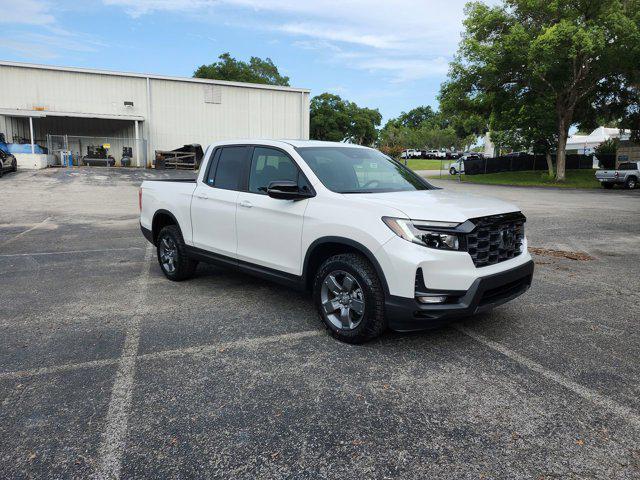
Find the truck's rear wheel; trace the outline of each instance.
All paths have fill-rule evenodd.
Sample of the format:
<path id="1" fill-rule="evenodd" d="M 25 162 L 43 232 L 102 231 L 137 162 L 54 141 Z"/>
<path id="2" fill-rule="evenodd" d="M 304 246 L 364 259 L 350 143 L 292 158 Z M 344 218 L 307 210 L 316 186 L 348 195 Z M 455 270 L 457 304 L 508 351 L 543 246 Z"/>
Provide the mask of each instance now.
<path id="1" fill-rule="evenodd" d="M 368 260 L 359 254 L 348 253 L 336 255 L 326 260 L 319 269 L 314 280 L 313 297 L 320 316 L 323 322 L 336 338 L 344 342 L 356 344 L 365 342 L 378 336 L 388 327 L 384 315 L 384 292 L 380 281 L 374 268 Z"/>
<path id="2" fill-rule="evenodd" d="M 157 259 L 164 274 L 169 280 L 176 281 L 180 281 L 188 279 L 192 277 L 197 267 L 197 262 L 189 257 L 186 252 L 184 241 L 179 228 L 175 225 L 170 225 L 163 228 L 160 232 L 157 239 Z"/>

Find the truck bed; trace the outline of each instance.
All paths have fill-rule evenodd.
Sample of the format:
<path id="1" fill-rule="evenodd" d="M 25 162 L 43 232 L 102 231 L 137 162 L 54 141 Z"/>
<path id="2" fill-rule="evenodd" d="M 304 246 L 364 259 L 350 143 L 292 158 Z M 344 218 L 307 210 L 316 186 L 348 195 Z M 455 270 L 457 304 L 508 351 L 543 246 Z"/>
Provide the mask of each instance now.
<path id="1" fill-rule="evenodd" d="M 170 178 L 168 179 L 146 180 L 142 183 L 141 188 L 142 195 L 141 226 L 151 230 L 154 212 L 161 210 L 171 213 L 176 219 L 182 227 L 182 231 L 185 240 L 189 245 L 191 241 L 191 221 L 190 210 L 193 192 L 196 190 L 196 179 L 190 178 Z"/>

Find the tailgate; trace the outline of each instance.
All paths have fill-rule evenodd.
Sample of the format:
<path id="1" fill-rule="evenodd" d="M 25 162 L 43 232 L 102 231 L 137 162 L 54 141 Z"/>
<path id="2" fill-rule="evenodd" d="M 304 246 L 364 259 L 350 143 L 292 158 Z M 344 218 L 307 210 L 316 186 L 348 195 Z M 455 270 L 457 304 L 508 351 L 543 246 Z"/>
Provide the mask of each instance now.
<path id="1" fill-rule="evenodd" d="M 616 175 L 616 171 L 614 170 L 604 170 L 600 171 L 596 171 L 596 178 L 599 180 L 614 180 L 618 178 Z"/>

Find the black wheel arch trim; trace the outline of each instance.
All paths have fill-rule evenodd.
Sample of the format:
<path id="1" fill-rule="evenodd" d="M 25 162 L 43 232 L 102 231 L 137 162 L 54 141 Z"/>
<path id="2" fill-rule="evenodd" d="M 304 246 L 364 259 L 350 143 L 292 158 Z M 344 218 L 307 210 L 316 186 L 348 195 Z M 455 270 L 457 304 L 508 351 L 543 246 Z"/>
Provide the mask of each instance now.
<path id="1" fill-rule="evenodd" d="M 175 225 L 179 228 L 182 234 L 182 228 L 180 224 L 174 214 L 169 211 L 165 209 L 159 209 L 154 213 L 151 224 L 152 243 L 156 246 L 156 239 L 159 232 L 153 231 L 154 225 L 156 218 L 160 215 L 166 215 L 170 217 L 174 221 Z"/>
<path id="2" fill-rule="evenodd" d="M 327 236 L 317 239 L 311 243 L 306 252 L 304 260 L 302 278 L 306 286 L 309 275 L 308 269 L 312 254 L 316 248 L 325 244 L 341 244 L 355 249 L 364 255 L 372 264 L 382 284 L 386 299 L 389 295 L 389 287 L 383 270 L 373 253 L 368 248 L 362 244 L 349 238 L 336 236 Z"/>

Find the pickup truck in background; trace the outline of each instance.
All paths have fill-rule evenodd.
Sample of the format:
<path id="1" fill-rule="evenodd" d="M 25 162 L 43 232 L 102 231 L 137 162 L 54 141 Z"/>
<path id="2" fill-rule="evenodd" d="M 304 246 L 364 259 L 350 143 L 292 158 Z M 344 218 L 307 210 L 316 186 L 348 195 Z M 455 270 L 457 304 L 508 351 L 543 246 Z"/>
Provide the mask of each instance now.
<path id="1" fill-rule="evenodd" d="M 499 200 L 453 193 L 435 187 L 406 167 L 372 148 L 331 142 L 258 140 L 221 142 L 208 147 L 196 180 L 158 180 L 142 182 L 139 195 L 141 232 L 156 247 L 158 261 L 165 276 L 172 281 L 186 280 L 194 274 L 198 261 L 219 264 L 297 289 L 310 291 L 320 318 L 336 338 L 349 343 L 360 343 L 380 335 L 387 328 L 405 332 L 435 327 L 454 319 L 485 311 L 516 298 L 527 290 L 532 282 L 533 265 L 524 232 L 525 218 L 517 207 Z"/>
<path id="2" fill-rule="evenodd" d="M 597 170 L 595 174 L 596 178 L 601 184 L 604 189 L 612 189 L 616 184 L 621 185 L 628 189 L 634 189 L 637 187 L 640 176 L 640 162 L 622 162 L 616 170 Z"/>
<path id="3" fill-rule="evenodd" d="M 418 159 L 422 158 L 422 151 L 417 149 L 405 149 L 407 150 L 403 150 L 400 157 L 403 159 Z"/>

